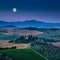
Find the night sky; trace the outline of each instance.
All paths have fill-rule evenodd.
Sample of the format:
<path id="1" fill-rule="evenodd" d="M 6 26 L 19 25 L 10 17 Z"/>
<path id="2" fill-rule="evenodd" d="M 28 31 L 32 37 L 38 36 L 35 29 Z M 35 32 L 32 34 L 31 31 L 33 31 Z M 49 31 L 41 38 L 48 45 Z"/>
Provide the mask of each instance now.
<path id="1" fill-rule="evenodd" d="M 60 21 L 60 0 L 0 0 L 0 21 L 10 21 L 8 22 L 13 21 L 22 21 L 31 20 L 35 20 L 47 22 L 52 22 L 57 23 L 55 22 L 59 23 Z M 12 10 L 14 8 L 18 9 L 16 10 L 18 11 L 14 13 Z"/>

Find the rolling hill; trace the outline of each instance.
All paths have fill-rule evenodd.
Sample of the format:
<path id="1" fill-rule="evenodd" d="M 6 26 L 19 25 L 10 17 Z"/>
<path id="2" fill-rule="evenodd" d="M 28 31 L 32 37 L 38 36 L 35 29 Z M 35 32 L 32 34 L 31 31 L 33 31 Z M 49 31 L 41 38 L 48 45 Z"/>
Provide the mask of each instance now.
<path id="1" fill-rule="evenodd" d="M 40 55 L 29 49 L 23 49 L 15 50 L 17 49 L 13 50 L 0 50 L 0 54 L 4 53 L 8 54 L 6 55 L 13 60 L 47 60 L 47 59 Z M 2 57 L 0 55 L 0 60 L 2 60 Z M 4 58 L 4 57 L 3 56 L 3 58 Z M 7 59 L 7 58 L 6 57 L 6 59 Z"/>
<path id="2" fill-rule="evenodd" d="M 28 21 L 18 22 L 10 22 L 0 21 L 0 27 L 8 26 L 11 27 L 9 26 L 13 26 L 16 27 L 14 26 L 21 27 L 34 27 L 47 28 L 59 28 L 60 27 L 60 23 L 50 23 L 38 21 L 34 20 L 32 20 Z"/>

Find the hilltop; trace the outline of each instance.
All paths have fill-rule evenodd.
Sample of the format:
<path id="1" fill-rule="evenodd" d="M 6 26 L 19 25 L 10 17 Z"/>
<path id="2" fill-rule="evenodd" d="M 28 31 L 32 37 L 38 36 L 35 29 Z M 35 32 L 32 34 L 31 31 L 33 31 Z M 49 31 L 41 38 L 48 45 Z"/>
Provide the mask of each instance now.
<path id="1" fill-rule="evenodd" d="M 0 21 L 0 27 L 9 26 L 15 26 L 23 28 L 24 27 L 34 27 L 47 28 L 59 28 L 60 27 L 60 23 L 53 23 L 43 22 L 35 20 L 29 20 L 31 21 L 27 21 L 19 22 L 21 21 L 17 22 L 10 22 Z"/>

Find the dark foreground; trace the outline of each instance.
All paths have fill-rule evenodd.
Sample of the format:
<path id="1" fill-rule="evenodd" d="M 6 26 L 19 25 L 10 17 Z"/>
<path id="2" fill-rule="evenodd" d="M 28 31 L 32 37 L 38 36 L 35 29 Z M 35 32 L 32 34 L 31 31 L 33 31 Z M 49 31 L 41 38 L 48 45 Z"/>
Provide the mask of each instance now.
<path id="1" fill-rule="evenodd" d="M 47 59 L 33 51 L 29 49 L 18 49 L 20 50 L 15 49 L 13 50 L 0 50 L 0 54 L 1 56 L 0 55 L 0 60 L 4 60 L 2 59 L 5 58 L 5 55 L 8 56 L 6 58 L 6 60 L 47 60 Z M 3 57 L 2 57 L 1 53 L 2 54 L 3 54 Z M 4 56 L 4 52 L 5 54 Z"/>

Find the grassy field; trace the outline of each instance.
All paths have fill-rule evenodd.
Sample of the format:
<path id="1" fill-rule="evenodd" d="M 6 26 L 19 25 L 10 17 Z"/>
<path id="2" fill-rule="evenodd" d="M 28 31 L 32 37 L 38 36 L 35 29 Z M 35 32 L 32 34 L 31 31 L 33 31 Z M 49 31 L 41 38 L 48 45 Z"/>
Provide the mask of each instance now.
<path id="1" fill-rule="evenodd" d="M 13 50 L 0 50 L 0 55 L 2 53 L 6 53 L 8 56 L 14 60 L 47 60 L 45 58 L 39 55 L 33 51 L 29 49 L 20 49 L 16 50 L 17 49 Z"/>
<path id="2" fill-rule="evenodd" d="M 0 33 L 0 34 L 0 40 L 13 40 L 17 38 L 18 37 L 20 36 L 16 34 L 7 35 L 2 33 Z"/>
<path id="3" fill-rule="evenodd" d="M 38 36 L 40 38 L 51 39 L 55 40 L 56 41 L 60 41 L 60 30 L 55 31 L 49 30 L 48 30 L 44 32 L 45 33 Z"/>
<path id="4" fill-rule="evenodd" d="M 12 31 L 8 30 L 8 32 L 6 33 L 2 32 L 0 34 L 0 40 L 13 40 L 17 38 L 18 37 L 20 37 L 20 35 L 27 35 L 31 34 L 34 35 L 38 35 L 39 38 L 52 39 L 56 41 L 60 41 L 60 29 L 59 29 L 55 31 L 51 30 L 46 28 L 47 29 L 40 28 L 42 29 L 32 30 L 28 30 L 24 29 L 20 30 L 12 30 Z M 8 34 L 9 31 L 11 32 L 9 33 Z M 3 29 L 2 28 L 2 30 L 3 30 Z M 13 34 L 10 34 L 11 33 Z"/>

